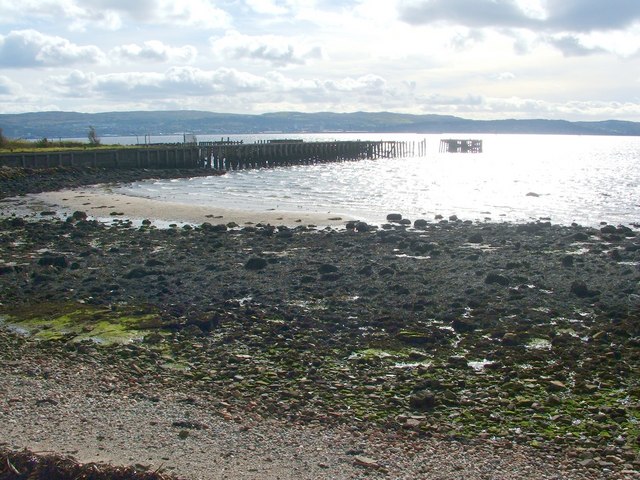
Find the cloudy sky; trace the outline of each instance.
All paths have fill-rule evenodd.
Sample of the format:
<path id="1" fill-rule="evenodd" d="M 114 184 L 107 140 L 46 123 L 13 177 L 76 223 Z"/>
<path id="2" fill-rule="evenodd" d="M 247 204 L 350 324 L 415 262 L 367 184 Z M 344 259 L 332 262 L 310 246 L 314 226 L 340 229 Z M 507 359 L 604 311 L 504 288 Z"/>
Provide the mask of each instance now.
<path id="1" fill-rule="evenodd" d="M 184 109 L 239 113 L 260 113 L 276 111 L 381 111 L 452 114 L 468 118 L 560 118 L 572 120 L 622 119 L 640 121 L 640 0 L 0 0 L 0 113 L 52 110 L 69 110 L 85 112 Z"/>

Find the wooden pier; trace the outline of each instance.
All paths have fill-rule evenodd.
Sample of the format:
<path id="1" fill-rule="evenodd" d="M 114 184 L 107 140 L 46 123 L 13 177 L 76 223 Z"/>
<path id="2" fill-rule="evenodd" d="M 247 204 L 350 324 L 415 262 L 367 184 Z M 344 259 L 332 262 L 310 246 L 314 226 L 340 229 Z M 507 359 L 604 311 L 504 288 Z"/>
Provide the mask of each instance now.
<path id="1" fill-rule="evenodd" d="M 482 140 L 472 139 L 441 139 L 439 151 L 441 153 L 482 153 Z"/>
<path id="2" fill-rule="evenodd" d="M 296 140 L 269 140 L 265 142 L 249 144 L 222 142 L 213 142 L 201 143 L 202 155 L 204 166 L 210 168 L 224 171 L 314 164 L 369 159 L 415 156 L 416 148 L 415 142 L 389 141 L 345 141 L 307 142 Z"/>
<path id="3" fill-rule="evenodd" d="M 397 141 L 342 141 L 308 142 L 297 139 L 268 140 L 250 144 L 223 138 L 219 141 L 182 144 L 158 144 L 135 147 L 129 147 L 55 151 L 40 152 L 36 151 L 0 154 L 0 166 L 31 168 L 73 167 L 110 168 L 208 168 L 223 171 L 277 167 L 384 158 L 396 158 L 425 155 L 426 149 L 426 141 L 417 142 Z"/>

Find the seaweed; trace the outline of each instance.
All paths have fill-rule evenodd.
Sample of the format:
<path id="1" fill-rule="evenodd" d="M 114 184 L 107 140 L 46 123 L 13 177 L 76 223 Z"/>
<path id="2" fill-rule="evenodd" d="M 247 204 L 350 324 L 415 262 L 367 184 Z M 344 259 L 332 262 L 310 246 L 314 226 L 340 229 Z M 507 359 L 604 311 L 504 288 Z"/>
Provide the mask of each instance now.
<path id="1" fill-rule="evenodd" d="M 161 468 L 154 471 L 148 471 L 141 467 L 125 466 L 115 466 L 104 464 L 90 463 L 82 464 L 72 457 L 53 454 L 37 454 L 28 450 L 15 451 L 5 448 L 0 448 L 0 480 L 148 480 L 180 480 L 180 477 L 169 475 L 161 472 Z"/>

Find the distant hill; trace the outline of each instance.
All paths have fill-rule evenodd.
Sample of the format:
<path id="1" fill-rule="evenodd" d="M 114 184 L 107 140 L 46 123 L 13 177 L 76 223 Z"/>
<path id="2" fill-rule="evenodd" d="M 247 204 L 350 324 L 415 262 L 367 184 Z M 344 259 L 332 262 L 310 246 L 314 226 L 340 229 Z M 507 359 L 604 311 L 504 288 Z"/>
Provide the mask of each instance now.
<path id="1" fill-rule="evenodd" d="M 512 119 L 480 121 L 445 115 L 415 115 L 384 112 L 322 113 L 281 112 L 258 115 L 246 115 L 184 110 L 186 111 L 142 111 L 98 113 L 92 114 L 72 112 L 39 112 L 19 114 L 0 114 L 0 127 L 6 137 L 32 139 L 85 138 L 90 126 L 94 126 L 99 137 L 137 135 L 151 135 L 193 133 L 198 134 L 243 134 L 272 132 L 295 133 L 343 132 L 400 133 L 454 133 L 464 134 L 497 133 L 605 135 L 640 135 L 640 123 L 612 120 L 593 122 L 575 122 L 539 119 L 521 120 Z"/>

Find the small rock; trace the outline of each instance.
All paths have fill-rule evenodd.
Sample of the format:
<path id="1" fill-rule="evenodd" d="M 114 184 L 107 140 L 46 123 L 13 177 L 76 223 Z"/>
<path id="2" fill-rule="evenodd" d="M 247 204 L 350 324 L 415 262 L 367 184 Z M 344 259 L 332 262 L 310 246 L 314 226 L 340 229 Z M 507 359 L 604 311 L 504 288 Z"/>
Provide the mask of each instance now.
<path id="1" fill-rule="evenodd" d="M 362 466 L 368 468 L 378 469 L 382 468 L 382 465 L 376 460 L 372 458 L 364 456 L 358 455 L 354 457 L 354 463 L 357 465 Z"/>
<path id="2" fill-rule="evenodd" d="M 250 270 L 256 271 L 261 270 L 267 267 L 268 263 L 266 259 L 258 257 L 251 257 L 253 258 L 249 258 L 245 265 L 245 269 Z"/>
<path id="3" fill-rule="evenodd" d="M 520 340 L 517 334 L 510 332 L 508 332 L 503 335 L 502 339 L 502 343 L 506 345 L 514 346 L 520 343 Z"/>
<path id="4" fill-rule="evenodd" d="M 414 228 L 419 229 L 425 229 L 428 225 L 428 224 L 427 220 L 421 219 L 417 219 L 414 223 Z"/>
<path id="5" fill-rule="evenodd" d="M 457 318 L 452 321 L 452 326 L 455 331 L 459 333 L 466 332 L 471 332 L 475 330 L 476 326 L 474 322 L 470 319 L 466 318 Z"/>
<path id="6" fill-rule="evenodd" d="M 428 390 L 422 390 L 411 395 L 409 399 L 409 403 L 411 407 L 415 409 L 424 411 L 433 409 L 436 403 L 436 399 L 434 393 Z"/>
<path id="7" fill-rule="evenodd" d="M 600 232 L 604 234 L 613 234 L 617 233 L 617 229 L 615 226 L 611 225 L 606 225 L 600 229 Z"/>
<path id="8" fill-rule="evenodd" d="M 44 256 L 39 259 L 38 264 L 41 266 L 52 266 L 58 268 L 66 268 L 68 264 L 66 257 L 62 255 L 50 255 L 45 254 Z"/>
<path id="9" fill-rule="evenodd" d="M 0 265 L 0 275 L 9 274 L 14 272 L 15 270 L 13 266 L 7 265 Z"/>
<path id="10" fill-rule="evenodd" d="M 124 277 L 124 278 L 129 279 L 137 279 L 154 274 L 152 272 L 141 267 L 135 267 L 129 271 Z"/>
<path id="11" fill-rule="evenodd" d="M 553 380 L 554 381 L 550 381 L 548 385 L 548 389 L 551 391 L 560 391 L 566 389 L 566 385 L 562 382 Z"/>
<path id="12" fill-rule="evenodd" d="M 364 222 L 357 222 L 354 227 L 355 231 L 362 233 L 367 232 L 369 231 L 371 227 L 366 223 Z"/>
<path id="13" fill-rule="evenodd" d="M 477 244 L 479 244 L 483 242 L 484 241 L 483 236 L 479 233 L 474 233 L 476 234 L 472 234 L 468 239 L 468 243 Z"/>
<path id="14" fill-rule="evenodd" d="M 321 274 L 333 273 L 338 271 L 339 270 L 337 266 L 330 264 L 323 264 L 318 267 L 318 272 Z"/>
<path id="15" fill-rule="evenodd" d="M 598 293 L 589 289 L 584 281 L 577 280 L 572 283 L 570 289 L 571 293 L 575 295 L 580 298 L 586 298 L 593 297 L 598 295 Z"/>
<path id="16" fill-rule="evenodd" d="M 488 284 L 498 284 L 504 286 L 508 286 L 510 282 L 509 278 L 506 277 L 497 273 L 492 272 L 487 275 L 485 279 L 485 283 Z"/>
<path id="17" fill-rule="evenodd" d="M 397 213 L 391 213 L 387 215 L 386 219 L 390 222 L 400 222 L 403 218 L 403 216 L 401 214 Z"/>
<path id="18" fill-rule="evenodd" d="M 407 428 L 412 429 L 420 427 L 421 423 L 423 423 L 419 420 L 414 418 L 408 418 L 404 424 L 404 427 Z"/>

